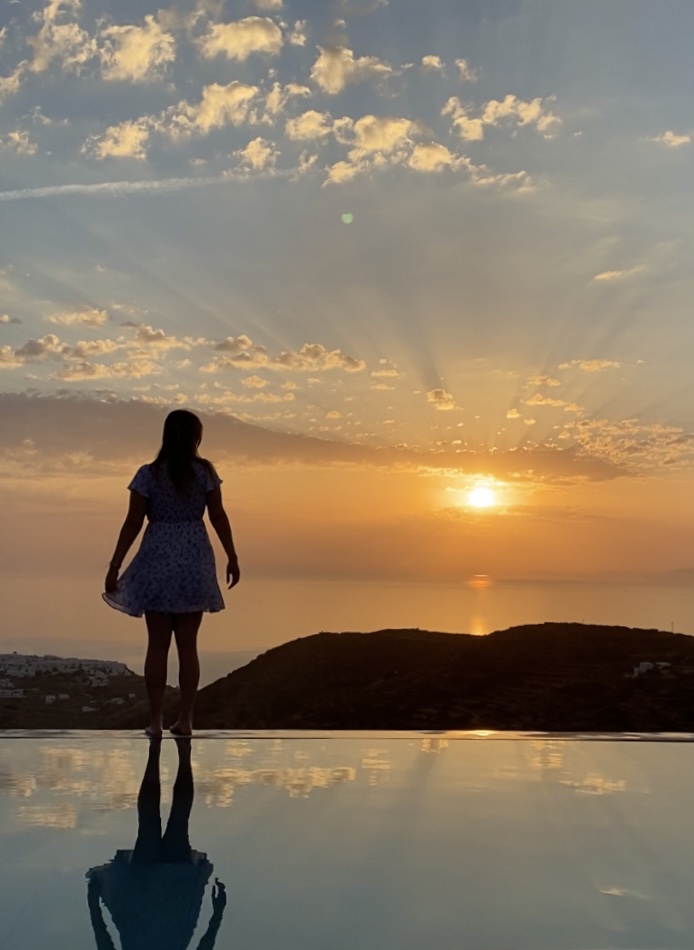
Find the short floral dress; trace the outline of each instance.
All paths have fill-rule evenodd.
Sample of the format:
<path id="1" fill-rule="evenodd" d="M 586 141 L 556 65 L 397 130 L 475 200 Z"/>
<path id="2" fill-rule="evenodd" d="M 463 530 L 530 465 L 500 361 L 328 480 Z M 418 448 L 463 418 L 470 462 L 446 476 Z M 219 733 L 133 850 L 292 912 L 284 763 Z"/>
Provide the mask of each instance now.
<path id="1" fill-rule="evenodd" d="M 148 523 L 139 550 L 128 567 L 119 578 L 116 592 L 101 594 L 108 605 L 134 617 L 141 617 L 145 611 L 184 613 L 203 611 L 216 612 L 224 609 L 224 601 L 217 581 L 214 554 L 203 519 L 206 503 L 206 494 L 220 485 L 222 481 L 199 461 L 194 461 L 194 482 L 185 492 L 179 493 L 171 481 L 166 464 L 161 465 L 156 475 L 149 464 L 140 467 L 128 487 L 146 498 Z"/>

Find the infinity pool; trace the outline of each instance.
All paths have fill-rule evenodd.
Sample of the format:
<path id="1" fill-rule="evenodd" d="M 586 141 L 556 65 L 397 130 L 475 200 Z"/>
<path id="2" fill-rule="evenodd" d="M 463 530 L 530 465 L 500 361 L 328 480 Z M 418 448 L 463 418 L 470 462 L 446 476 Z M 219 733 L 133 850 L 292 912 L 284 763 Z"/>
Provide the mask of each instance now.
<path id="1" fill-rule="evenodd" d="M 589 736 L 495 733 L 201 733 L 188 743 L 168 738 L 158 744 L 131 733 L 0 733 L 0 950 L 112 950 L 223 950 L 476 950 L 613 948 L 690 950 L 694 945 L 694 736 Z"/>

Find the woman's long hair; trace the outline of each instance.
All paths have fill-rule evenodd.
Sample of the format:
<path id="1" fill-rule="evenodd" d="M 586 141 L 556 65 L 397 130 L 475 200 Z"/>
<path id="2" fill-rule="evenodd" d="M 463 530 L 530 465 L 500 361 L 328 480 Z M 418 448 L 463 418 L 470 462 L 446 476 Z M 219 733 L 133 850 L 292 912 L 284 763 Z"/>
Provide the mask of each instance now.
<path id="1" fill-rule="evenodd" d="M 190 411 L 179 409 L 169 413 L 164 422 L 162 445 L 151 467 L 155 475 L 159 475 L 163 465 L 165 465 L 175 489 L 181 494 L 195 482 L 194 464 L 197 460 L 214 475 L 214 467 L 209 461 L 200 457 L 198 453 L 198 447 L 202 439 L 203 427 L 199 418 Z"/>

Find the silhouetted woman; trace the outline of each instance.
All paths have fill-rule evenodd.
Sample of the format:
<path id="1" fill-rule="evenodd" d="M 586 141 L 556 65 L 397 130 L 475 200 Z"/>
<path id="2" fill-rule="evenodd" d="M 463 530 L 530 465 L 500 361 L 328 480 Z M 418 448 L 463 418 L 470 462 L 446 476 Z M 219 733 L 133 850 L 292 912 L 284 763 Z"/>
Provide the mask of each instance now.
<path id="1" fill-rule="evenodd" d="M 102 915 L 101 902 L 105 904 L 118 931 L 123 950 L 187 950 L 197 924 L 206 886 L 214 868 L 204 853 L 193 850 L 190 845 L 188 827 L 194 796 L 194 788 L 191 764 L 191 739 L 177 738 L 179 762 L 170 814 L 165 832 L 162 837 L 159 765 L 161 742 L 151 740 L 147 765 L 138 797 L 138 836 L 133 850 L 118 850 L 111 862 L 88 870 L 88 907 L 98 950 L 116 950 Z M 226 903 L 225 886 L 216 879 L 211 892 L 213 912 L 206 931 L 198 945 L 198 950 L 213 950 Z"/>
<path id="2" fill-rule="evenodd" d="M 230 524 L 222 503 L 221 482 L 212 463 L 197 454 L 204 427 L 197 416 L 186 410 L 174 410 L 165 419 L 161 449 L 153 462 L 140 467 L 129 485 L 130 503 L 106 577 L 104 599 L 109 605 L 132 616 L 146 616 L 148 643 L 144 672 L 150 707 L 150 722 L 145 731 L 152 739 L 162 736 L 162 704 L 166 682 L 168 653 L 173 632 L 175 636 L 179 659 L 180 708 L 178 719 L 169 729 L 175 735 L 191 735 L 192 717 L 199 679 L 197 635 L 204 611 L 216 612 L 225 608 L 216 576 L 214 554 L 203 520 L 205 507 L 227 555 L 226 579 L 230 589 L 238 583 L 240 575 Z M 122 561 L 141 530 L 146 515 L 149 521 L 139 550 L 123 574 L 118 576 Z"/>

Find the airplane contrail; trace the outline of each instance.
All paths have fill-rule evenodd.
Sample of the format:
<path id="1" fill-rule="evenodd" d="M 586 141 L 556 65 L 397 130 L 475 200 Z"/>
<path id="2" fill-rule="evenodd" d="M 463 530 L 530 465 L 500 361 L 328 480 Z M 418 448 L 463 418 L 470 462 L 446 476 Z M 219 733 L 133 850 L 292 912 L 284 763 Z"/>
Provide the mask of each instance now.
<path id="1" fill-rule="evenodd" d="M 114 181 L 98 183 L 76 183 L 24 188 L 0 192 L 0 202 L 3 202 L 81 194 L 99 197 L 113 197 L 127 194 L 172 192 L 205 187 L 224 183 L 254 180 L 263 177 L 285 177 L 296 172 L 295 169 L 264 173 L 255 173 L 251 176 L 243 170 L 234 170 L 222 175 L 199 177 L 189 177 L 154 180 L 126 181 Z"/>

